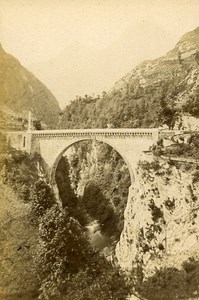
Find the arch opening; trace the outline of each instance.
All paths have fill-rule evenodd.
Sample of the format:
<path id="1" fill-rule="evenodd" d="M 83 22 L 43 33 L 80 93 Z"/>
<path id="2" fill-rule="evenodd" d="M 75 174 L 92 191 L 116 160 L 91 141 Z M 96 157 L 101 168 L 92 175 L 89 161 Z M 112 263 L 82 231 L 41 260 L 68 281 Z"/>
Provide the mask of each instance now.
<path id="1" fill-rule="evenodd" d="M 93 224 L 93 230 L 101 233 L 108 238 L 109 243 L 118 240 L 123 227 L 124 217 L 124 211 L 127 202 L 129 189 L 132 180 L 129 168 L 124 159 L 113 147 L 104 142 L 90 139 L 77 141 L 66 147 L 63 150 L 56 159 L 53 170 L 54 182 L 57 185 L 62 202 L 63 207 L 67 207 L 72 216 L 79 220 L 83 226 L 88 226 L 88 224 Z"/>
<path id="2" fill-rule="evenodd" d="M 100 139 L 96 138 L 84 138 L 73 142 L 68 145 L 63 147 L 63 148 L 57 155 L 52 167 L 50 176 L 52 184 L 54 185 L 55 183 L 55 175 L 58 164 L 61 158 L 67 150 L 74 146 L 75 145 L 85 141 L 94 141 L 105 144 L 109 146 L 115 150 L 121 157 L 127 166 L 128 167 L 128 171 L 130 175 L 131 182 L 131 186 L 133 184 L 135 180 L 134 171 L 129 161 L 125 156 L 123 153 L 122 154 L 119 148 L 114 145 L 113 145 L 108 141 L 104 141 Z"/>

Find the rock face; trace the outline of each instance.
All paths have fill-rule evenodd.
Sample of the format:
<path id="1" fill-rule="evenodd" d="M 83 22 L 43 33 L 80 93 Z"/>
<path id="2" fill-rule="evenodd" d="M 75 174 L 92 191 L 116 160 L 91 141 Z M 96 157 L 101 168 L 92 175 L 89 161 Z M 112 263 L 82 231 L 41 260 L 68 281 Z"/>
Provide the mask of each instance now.
<path id="1" fill-rule="evenodd" d="M 158 268 L 165 267 L 171 267 L 180 268 L 183 261 L 187 261 L 189 257 L 199 258 L 199 217 L 198 213 L 199 209 L 199 181 L 195 166 L 190 167 L 174 162 L 172 166 L 165 160 L 161 159 L 155 160 L 152 158 L 145 159 L 140 162 L 135 179 L 135 183 L 131 186 L 125 214 L 124 228 L 116 248 L 116 255 L 120 266 L 125 269 L 130 271 L 134 267 L 140 266 L 146 277 L 152 275 Z"/>
<path id="2" fill-rule="evenodd" d="M 58 116 L 60 109 L 57 101 L 50 91 L 31 73 L 20 64 L 19 61 L 12 56 L 6 53 L 0 45 L 0 95 L 1 109 L 4 113 L 4 116 L 12 122 L 16 122 L 17 118 L 27 118 L 29 109 L 31 110 L 35 118 L 50 127 L 55 127 L 58 122 Z"/>
<path id="3" fill-rule="evenodd" d="M 148 109 L 144 109 L 145 118 L 145 122 L 152 123 L 152 120 L 161 122 L 168 122 L 168 111 L 165 111 L 165 107 L 171 110 L 170 115 L 174 109 L 179 112 L 188 101 L 194 102 L 198 98 L 199 90 L 199 27 L 195 29 L 195 30 L 184 35 L 176 45 L 174 49 L 169 52 L 164 56 L 154 60 L 146 61 L 139 65 L 116 83 L 111 92 L 113 96 L 118 93 L 124 98 L 127 94 L 130 101 L 135 101 L 139 106 L 142 101 Z M 199 116 L 198 111 L 191 111 L 190 107 L 185 107 L 184 114 L 187 111 L 198 117 Z M 171 121 L 175 122 L 175 118 Z"/>
<path id="4" fill-rule="evenodd" d="M 122 158 L 116 151 L 106 144 L 96 141 L 89 142 L 87 141 L 83 141 L 70 148 L 70 151 L 66 152 L 67 157 L 68 155 L 69 169 L 69 173 L 72 187 L 80 199 L 82 212 L 84 208 L 85 216 L 88 214 L 90 218 L 99 222 L 102 232 L 106 234 L 113 239 L 118 240 L 123 227 L 123 216 L 124 210 L 127 200 L 128 192 L 128 188 L 130 184 L 130 176 L 127 165 L 124 162 Z"/>

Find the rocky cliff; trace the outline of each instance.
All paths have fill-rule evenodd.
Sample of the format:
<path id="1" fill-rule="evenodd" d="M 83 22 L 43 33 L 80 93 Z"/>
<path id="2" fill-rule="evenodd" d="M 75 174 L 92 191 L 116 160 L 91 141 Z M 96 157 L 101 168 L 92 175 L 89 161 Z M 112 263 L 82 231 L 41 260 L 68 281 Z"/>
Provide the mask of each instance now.
<path id="1" fill-rule="evenodd" d="M 123 215 L 126 204 L 128 193 L 128 188 L 130 184 L 130 176 L 127 165 L 124 162 L 121 156 L 113 149 L 109 145 L 95 141 L 83 141 L 71 147 L 71 151 L 67 153 L 69 165 L 69 172 L 72 186 L 76 194 L 79 198 L 82 211 L 84 210 L 85 216 L 89 216 L 90 218 L 98 221 L 101 227 L 101 231 L 115 240 L 118 240 L 123 227 Z"/>
<path id="2" fill-rule="evenodd" d="M 135 181 L 131 187 L 125 213 L 125 217 L 124 228 L 118 244 L 116 248 L 116 256 L 121 267 L 132 272 L 133 268 L 140 268 L 142 275 L 142 279 L 152 276 L 157 270 L 173 268 L 181 270 L 184 262 L 191 259 L 199 261 L 199 205 L 198 201 L 199 197 L 199 176 L 197 164 L 191 163 L 183 163 L 160 158 L 156 158 L 150 155 L 145 155 L 140 162 L 135 175 Z"/>
<path id="3" fill-rule="evenodd" d="M 13 125 L 16 125 L 26 119 L 28 115 L 28 111 L 31 110 L 35 118 L 50 127 L 55 127 L 58 122 L 59 106 L 57 101 L 50 91 L 30 72 L 21 65 L 17 59 L 10 55 L 5 52 L 0 45 L 0 87 L 1 125 L 7 122 Z"/>

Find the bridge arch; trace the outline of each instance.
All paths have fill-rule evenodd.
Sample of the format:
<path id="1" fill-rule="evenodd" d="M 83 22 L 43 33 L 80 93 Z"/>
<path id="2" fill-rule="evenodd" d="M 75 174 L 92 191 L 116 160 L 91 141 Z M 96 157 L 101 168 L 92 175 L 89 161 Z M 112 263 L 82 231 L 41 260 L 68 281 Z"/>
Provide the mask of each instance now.
<path id="1" fill-rule="evenodd" d="M 51 170 L 50 175 L 51 182 L 54 187 L 56 185 L 55 176 L 57 168 L 58 165 L 61 158 L 66 151 L 74 145 L 82 142 L 83 141 L 94 141 L 101 142 L 101 143 L 109 145 L 112 148 L 119 154 L 127 166 L 129 171 L 130 176 L 131 184 L 132 185 L 135 179 L 134 175 L 135 173 L 135 171 L 133 170 L 131 162 L 128 159 L 120 150 L 119 148 L 109 141 L 105 141 L 99 138 L 94 138 L 90 137 L 92 138 L 80 138 L 76 140 L 66 144 L 62 146 L 62 148 L 57 151 Z"/>
<path id="2" fill-rule="evenodd" d="M 131 186 L 134 182 L 134 176 L 136 177 L 136 171 L 140 158 L 145 150 L 146 152 L 154 143 L 158 141 L 159 135 L 158 129 L 154 128 L 150 128 L 146 129 L 142 128 L 112 128 L 110 129 L 107 128 L 103 129 L 83 129 L 37 130 L 29 130 L 26 132 L 15 132 L 8 132 L 8 139 L 13 147 L 25 151 L 30 154 L 34 151 L 39 152 L 44 160 L 49 171 L 52 183 L 56 190 L 55 175 L 58 163 L 64 152 L 74 144 L 81 141 L 88 140 L 95 140 L 107 144 L 117 151 L 123 159 L 129 169 L 131 180 Z M 25 146 L 22 142 L 22 137 L 26 136 L 26 141 Z M 20 139 L 15 139 L 19 135 Z"/>

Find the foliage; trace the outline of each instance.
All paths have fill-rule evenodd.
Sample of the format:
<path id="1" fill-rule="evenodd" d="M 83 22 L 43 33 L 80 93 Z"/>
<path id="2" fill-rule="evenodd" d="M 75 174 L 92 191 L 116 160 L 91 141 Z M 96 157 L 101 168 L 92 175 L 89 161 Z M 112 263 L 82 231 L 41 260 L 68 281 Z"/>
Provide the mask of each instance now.
<path id="1" fill-rule="evenodd" d="M 126 298 L 130 291 L 130 287 L 127 283 L 123 275 L 116 267 L 115 269 L 102 257 L 95 255 L 91 261 L 92 265 L 92 269 L 88 268 L 84 270 L 79 271 L 75 276 L 70 277 L 70 283 L 68 283 L 67 288 L 66 299 L 82 300 L 86 299 L 91 300 L 95 299 L 98 300 L 105 300 L 110 299 L 119 300 L 126 299 Z"/>
<path id="2" fill-rule="evenodd" d="M 84 237 L 84 236 L 77 221 L 69 217 L 67 211 L 61 211 L 55 204 L 48 208 L 41 217 L 39 229 L 39 241 L 40 241 L 36 258 L 38 267 L 40 266 L 38 270 L 36 270 L 41 283 L 41 295 L 47 295 L 50 297 L 55 295 L 58 296 L 60 292 L 59 291 L 60 285 L 64 283 L 64 279 L 67 275 L 78 271 L 80 264 L 85 264 L 87 260 L 86 250 L 87 250 L 86 246 L 88 243 Z"/>
<path id="3" fill-rule="evenodd" d="M 39 120 L 33 120 L 33 125 L 36 130 L 42 130 L 43 128 L 42 129 L 41 121 Z"/>
<path id="4" fill-rule="evenodd" d="M 160 124 L 164 124 L 168 125 L 168 127 L 172 129 L 172 128 L 174 124 L 175 119 L 174 117 L 176 113 L 176 111 L 173 107 L 173 104 L 175 103 L 170 104 L 170 105 L 166 103 L 165 99 L 161 99 L 160 102 L 160 107 L 161 107 L 158 113 L 158 120 Z"/>
<path id="5" fill-rule="evenodd" d="M 82 204 L 88 214 L 99 221 L 103 232 L 118 238 L 123 227 L 123 215 L 127 199 L 128 192 L 128 188 L 130 184 L 130 176 L 127 167 L 121 157 L 116 151 L 106 144 L 95 142 L 84 141 L 75 145 L 72 153 L 69 157 L 70 173 L 71 181 L 74 185 L 74 189 L 77 191 L 79 185 L 83 186 L 84 192 L 82 199 Z"/>
<path id="6" fill-rule="evenodd" d="M 61 211 L 55 204 L 51 208 L 47 209 L 45 213 L 40 219 L 39 236 L 40 242 L 38 247 L 37 260 L 37 265 L 40 267 L 36 271 L 41 283 L 39 299 L 105 299 L 125 299 L 129 292 L 129 288 L 125 282 L 123 275 L 107 261 L 104 257 L 100 255 L 92 249 L 83 232 L 82 228 L 74 218 L 71 218 L 66 210 Z"/>
<path id="7" fill-rule="evenodd" d="M 178 60 L 174 61 L 166 60 L 162 60 L 149 63 L 145 62 L 133 70 L 125 77 L 118 82 L 109 93 L 96 97 L 87 96 L 76 99 L 66 106 L 61 123 L 61 128 L 103 128 L 112 127 L 116 128 L 157 127 L 166 123 L 171 129 L 176 119 L 176 113 L 178 109 L 175 107 L 176 101 L 183 91 L 188 92 L 191 87 L 187 87 L 187 73 L 190 72 L 185 65 L 183 69 Z M 140 83 L 144 80 L 144 84 Z"/>
<path id="8" fill-rule="evenodd" d="M 118 228 L 119 220 L 120 222 L 119 217 L 116 213 L 108 200 L 103 194 L 98 186 L 94 183 L 90 182 L 85 188 L 84 190 L 84 194 L 82 200 L 85 206 L 85 208 L 89 215 L 93 218 L 98 220 L 100 225 L 101 225 L 101 231 L 104 232 L 110 236 L 118 238 L 121 232 L 121 228 Z"/>
<path id="9" fill-rule="evenodd" d="M 31 188 L 30 192 L 29 193 L 29 200 L 30 202 L 31 200 L 33 213 L 35 213 L 39 218 L 39 216 L 43 216 L 46 211 L 51 208 L 51 207 L 56 200 L 55 199 L 51 186 L 41 179 L 35 182 L 35 183 Z"/>
<path id="10" fill-rule="evenodd" d="M 161 209 L 155 205 L 154 201 L 155 200 L 151 199 L 149 204 L 148 205 L 151 211 L 152 216 L 152 220 L 155 222 L 159 222 L 157 221 L 161 218 L 163 218 L 163 213 Z"/>
<path id="11" fill-rule="evenodd" d="M 0 153 L 1 155 L 5 153 L 7 151 L 8 147 L 6 140 L 6 136 L 1 132 L 0 133 Z"/>
<path id="12" fill-rule="evenodd" d="M 146 160 L 140 160 L 138 163 L 138 165 L 142 170 L 147 171 L 155 171 L 156 173 L 157 174 L 158 174 L 157 172 L 160 170 L 161 167 L 159 162 L 158 159 L 153 160 L 152 162 L 150 162 Z"/>
<path id="13" fill-rule="evenodd" d="M 155 156 L 159 156 L 163 155 L 166 156 L 181 157 L 195 159 L 199 159 L 199 134 L 197 133 L 194 133 L 190 134 L 189 142 L 187 143 L 181 142 L 183 143 L 176 143 L 166 147 L 164 147 L 161 145 L 156 145 L 152 147 L 152 151 Z"/>
<path id="14" fill-rule="evenodd" d="M 51 187 L 44 178 L 42 179 L 38 173 L 43 169 L 44 164 L 42 158 L 38 153 L 34 153 L 30 156 L 28 153 L 17 150 L 7 145 L 7 153 L 3 156 L 1 156 L 0 165 L 3 165 L 3 173 L 2 175 L 4 183 L 8 184 L 15 189 L 17 193 L 23 201 L 32 203 L 32 210 L 38 217 L 44 214 L 46 210 L 52 206 L 55 201 L 55 197 Z M 40 168 L 40 170 L 37 169 Z"/>
<path id="15" fill-rule="evenodd" d="M 199 170 L 196 170 L 193 174 L 193 183 L 199 182 Z"/>
<path id="16" fill-rule="evenodd" d="M 175 200 L 173 197 L 172 201 L 169 196 L 166 201 L 164 203 L 165 207 L 171 212 L 173 212 L 173 211 L 175 208 Z"/>
<path id="17" fill-rule="evenodd" d="M 4 173 L 4 177 L 5 181 L 10 183 L 16 186 L 18 184 L 25 184 L 29 185 L 37 178 L 38 180 L 38 176 L 36 170 L 36 166 L 32 166 L 30 157 L 25 153 L 17 150 L 11 149 L 9 153 L 7 153 L 4 157 L 3 163 L 5 168 Z M 30 164 L 32 168 L 33 167 L 31 170 L 30 166 Z"/>
<path id="18" fill-rule="evenodd" d="M 149 300 L 164 300 L 171 299 L 169 300 L 180 299 L 198 299 L 199 293 L 199 262 L 194 260 L 195 259 L 191 258 L 182 264 L 183 268 L 180 270 L 171 267 L 169 268 L 163 268 L 156 272 L 156 274 L 150 277 L 137 286 L 137 289 L 141 295 L 141 296 L 145 297 Z"/>
<path id="19" fill-rule="evenodd" d="M 66 207 L 71 217 L 73 217 L 79 221 L 81 225 L 86 225 L 86 216 L 85 218 L 86 212 L 82 204 L 82 201 L 78 198 L 74 192 L 74 191 L 71 186 L 71 182 L 69 174 L 69 165 L 68 161 L 66 157 L 62 157 L 60 160 L 56 170 L 56 174 L 55 176 L 56 182 L 59 192 L 60 197 L 64 208 Z"/>
<path id="20" fill-rule="evenodd" d="M 50 185 L 43 179 L 39 178 L 36 162 L 38 162 L 39 156 L 37 155 L 30 156 L 21 152 L 10 149 L 5 159 L 7 179 L 6 184 L 13 185 L 17 193 L 21 193 L 21 187 L 24 186 L 24 198 L 31 203 L 32 210 L 29 217 L 34 220 L 34 224 L 38 226 L 38 236 L 39 242 L 37 248 L 37 252 L 34 256 L 34 271 L 33 276 L 38 279 L 40 284 L 38 299 L 82 299 L 120 299 L 125 299 L 129 292 L 129 287 L 125 282 L 124 276 L 103 257 L 92 249 L 87 239 L 83 228 L 77 220 L 71 216 L 72 212 L 69 212 L 70 205 L 65 205 L 65 209 L 60 209 L 56 203 L 54 194 Z M 33 176 L 27 180 L 25 176 L 29 176 L 29 169 Z M 60 168 L 65 168 L 64 163 Z M 72 202 L 72 199 L 67 200 Z M 19 174 L 23 171 L 23 174 Z"/>
<path id="21" fill-rule="evenodd" d="M 183 108 L 184 112 L 187 112 L 196 117 L 199 117 L 199 94 L 195 91 L 194 95 L 191 95 L 187 102 L 183 105 Z"/>

